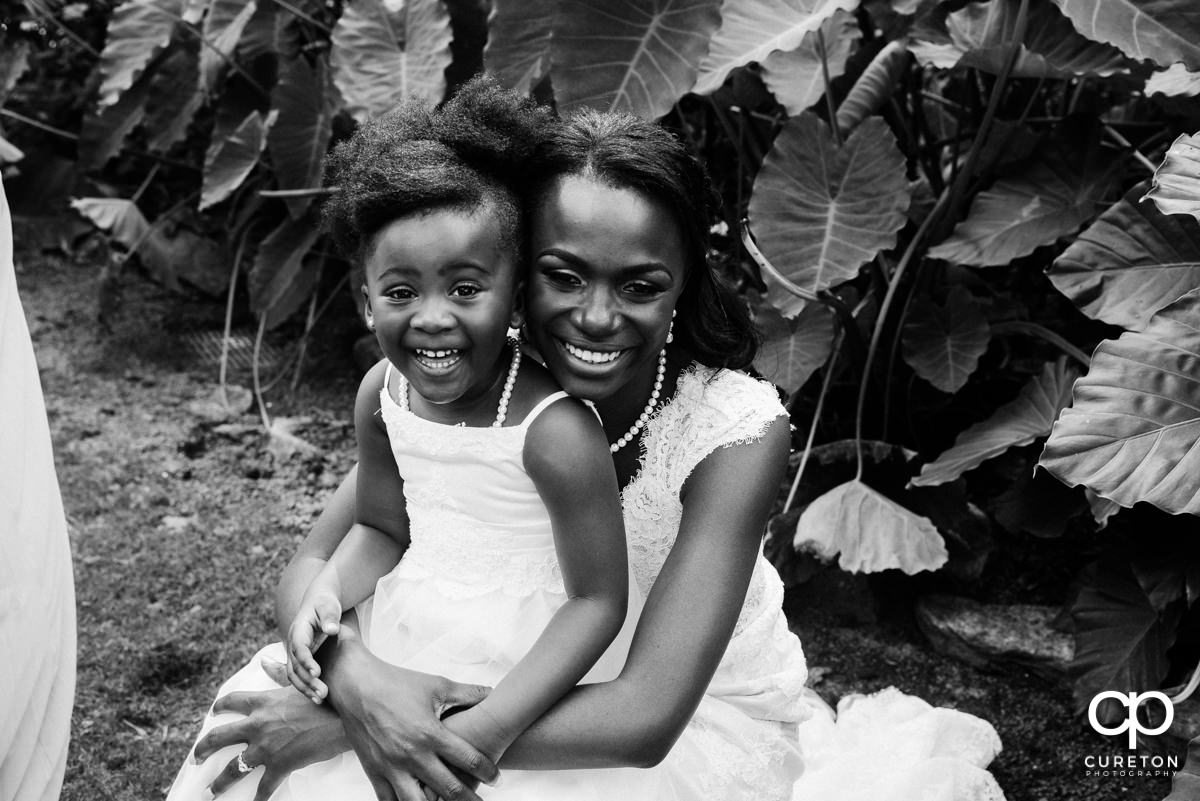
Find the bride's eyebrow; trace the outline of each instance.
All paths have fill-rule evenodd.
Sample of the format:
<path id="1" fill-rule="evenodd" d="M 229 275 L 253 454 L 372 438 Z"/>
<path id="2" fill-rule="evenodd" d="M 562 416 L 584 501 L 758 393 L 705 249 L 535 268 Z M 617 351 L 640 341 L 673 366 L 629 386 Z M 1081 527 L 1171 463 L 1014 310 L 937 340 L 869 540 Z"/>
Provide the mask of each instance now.
<path id="1" fill-rule="evenodd" d="M 545 256 L 551 256 L 571 264 L 582 266 L 586 264 L 585 260 L 573 253 L 555 247 L 551 247 L 542 250 L 535 255 L 535 259 L 541 258 Z"/>

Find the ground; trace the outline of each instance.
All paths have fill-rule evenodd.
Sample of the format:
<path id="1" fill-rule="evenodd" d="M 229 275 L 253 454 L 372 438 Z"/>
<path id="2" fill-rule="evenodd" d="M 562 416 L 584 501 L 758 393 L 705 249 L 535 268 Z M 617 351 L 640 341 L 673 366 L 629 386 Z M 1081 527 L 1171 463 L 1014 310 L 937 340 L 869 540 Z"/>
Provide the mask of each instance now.
<path id="1" fill-rule="evenodd" d="M 357 334 L 348 296 L 329 313 L 348 322 L 327 327 L 306 354 L 304 374 L 294 394 L 275 388 L 269 415 L 303 419 L 295 430 L 320 452 L 287 452 L 270 446 L 258 414 L 251 410 L 224 421 L 212 419 L 218 371 L 196 332 L 220 331 L 223 308 L 219 302 L 171 294 L 127 270 L 120 283 L 120 300 L 100 315 L 99 267 L 92 260 L 19 253 L 18 282 L 40 365 L 75 564 L 79 635 L 78 682 L 73 738 L 63 796 L 68 801 L 162 798 L 219 683 L 274 634 L 270 590 L 288 558 L 353 458 L 351 408 L 358 376 L 350 351 Z M 795 631 L 803 639 L 818 691 L 829 700 L 894 685 L 934 703 L 972 712 L 994 722 L 1005 748 L 991 768 L 1010 801 L 1081 799 L 1161 799 L 1170 788 L 1167 778 L 1097 778 L 1084 776 L 1084 757 L 1123 755 L 1118 739 L 1099 736 L 1071 709 L 1070 685 L 1014 670 L 985 673 L 933 652 L 904 617 L 857 625 L 821 598 L 792 598 L 787 606 Z M 233 383 L 248 387 L 248 373 L 238 368 Z M 286 349 L 295 336 L 277 342 Z"/>

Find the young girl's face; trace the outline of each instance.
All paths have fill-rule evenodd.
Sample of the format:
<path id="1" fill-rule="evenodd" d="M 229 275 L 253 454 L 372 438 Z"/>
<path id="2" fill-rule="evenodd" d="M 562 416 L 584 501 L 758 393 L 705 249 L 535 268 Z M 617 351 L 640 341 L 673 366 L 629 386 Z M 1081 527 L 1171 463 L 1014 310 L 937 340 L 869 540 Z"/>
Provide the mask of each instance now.
<path id="1" fill-rule="evenodd" d="M 534 215 L 531 236 L 532 262 L 527 297 L 530 334 L 548 367 L 565 390 L 578 397 L 598 402 L 625 397 L 636 406 L 644 404 L 656 371 L 658 354 L 663 349 L 686 275 L 683 238 L 671 212 L 665 205 L 634 189 L 613 186 L 580 176 L 568 175 L 553 182 L 541 199 Z"/>
<path id="2" fill-rule="evenodd" d="M 520 325 L 520 317 L 514 305 L 518 289 L 517 269 L 512 252 L 503 247 L 499 219 L 490 203 L 474 211 L 437 209 L 392 220 L 378 232 L 364 262 L 366 314 L 386 357 L 408 380 L 413 390 L 430 403 L 447 406 L 447 414 L 469 413 L 494 386 L 497 376 L 509 365 L 509 351 L 505 346 L 506 329 Z"/>

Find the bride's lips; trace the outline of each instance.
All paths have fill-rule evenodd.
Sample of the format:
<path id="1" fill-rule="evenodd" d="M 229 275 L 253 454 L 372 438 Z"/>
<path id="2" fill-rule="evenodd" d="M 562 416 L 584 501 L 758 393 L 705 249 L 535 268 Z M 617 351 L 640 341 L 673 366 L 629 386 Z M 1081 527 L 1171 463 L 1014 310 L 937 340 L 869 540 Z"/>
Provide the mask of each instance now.
<path id="1" fill-rule="evenodd" d="M 559 338 L 554 339 L 561 352 L 565 354 L 567 361 L 574 369 L 591 372 L 606 372 L 614 368 L 633 349 L 608 347 L 604 348 L 584 347 Z"/>

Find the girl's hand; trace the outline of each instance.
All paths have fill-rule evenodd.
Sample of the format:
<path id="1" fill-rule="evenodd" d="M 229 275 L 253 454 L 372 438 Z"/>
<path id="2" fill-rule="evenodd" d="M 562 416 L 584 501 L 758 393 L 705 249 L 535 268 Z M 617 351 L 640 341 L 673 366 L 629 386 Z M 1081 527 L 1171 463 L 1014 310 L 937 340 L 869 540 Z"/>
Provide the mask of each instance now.
<path id="1" fill-rule="evenodd" d="M 307 765 L 329 759 L 351 748 L 336 713 L 326 707 L 316 706 L 290 687 L 263 692 L 235 692 L 218 698 L 213 708 L 214 713 L 235 712 L 245 715 L 242 719 L 211 729 L 195 746 L 194 753 L 196 761 L 203 761 L 220 749 L 236 743 L 247 743 L 242 755 L 247 764 L 264 766 L 265 770 L 253 801 L 266 801 L 289 774 Z M 232 759 L 208 788 L 218 797 L 242 777 Z"/>
<path id="2" fill-rule="evenodd" d="M 338 679 L 334 682 L 332 700 L 340 715 L 348 737 L 380 799 L 404 801 L 426 801 L 422 785 L 441 798 L 457 801 L 481 801 L 468 783 L 471 779 L 493 784 L 499 774 L 494 762 L 485 753 L 448 729 L 440 717 L 452 708 L 473 706 L 488 696 L 488 689 L 393 666 L 372 655 L 352 637 L 339 639 Z M 468 777 L 468 782 L 458 777 L 455 770 Z"/>
<path id="3" fill-rule="evenodd" d="M 328 638 L 338 634 L 342 614 L 341 605 L 336 595 L 326 592 L 321 592 L 311 596 L 307 593 L 288 632 L 287 645 L 288 658 L 287 667 L 288 678 L 294 687 L 315 703 L 320 704 L 329 692 L 327 686 L 317 678 L 322 671 L 313 654 Z"/>
<path id="4" fill-rule="evenodd" d="M 467 709 L 454 712 L 444 718 L 445 725 L 451 731 L 472 744 L 494 762 L 498 762 L 503 754 L 514 738 L 506 734 L 494 717 L 487 712 L 484 705 L 478 705 Z"/>

